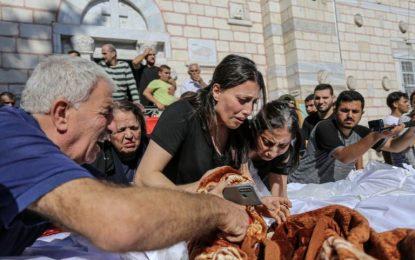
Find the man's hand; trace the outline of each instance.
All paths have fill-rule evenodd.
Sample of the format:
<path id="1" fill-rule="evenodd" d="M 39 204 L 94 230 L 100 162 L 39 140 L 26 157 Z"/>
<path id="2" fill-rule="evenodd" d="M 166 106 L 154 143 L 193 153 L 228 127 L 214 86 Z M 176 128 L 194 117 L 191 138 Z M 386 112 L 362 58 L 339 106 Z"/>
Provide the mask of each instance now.
<path id="1" fill-rule="evenodd" d="M 393 137 L 399 135 L 400 132 L 404 130 L 405 126 L 403 123 L 398 125 L 397 125 L 390 129 L 379 132 L 376 132 L 375 134 L 378 139 L 388 138 Z"/>
<path id="2" fill-rule="evenodd" d="M 174 96 L 176 89 L 175 87 L 171 86 L 168 88 L 168 94 Z"/>
<path id="3" fill-rule="evenodd" d="M 151 49 L 152 48 L 145 48 L 143 52 L 144 57 L 145 57 L 150 53 Z"/>
<path id="4" fill-rule="evenodd" d="M 237 205 L 231 202 L 217 198 L 221 201 L 219 206 L 227 210 L 218 220 L 218 227 L 221 231 L 225 233 L 225 238 L 232 242 L 239 242 L 243 240 L 246 234 L 247 229 L 249 224 L 249 217 L 247 213 L 244 208 Z"/>
<path id="5" fill-rule="evenodd" d="M 162 104 L 158 102 L 156 103 L 155 104 L 159 110 L 165 110 L 165 105 Z"/>
<path id="6" fill-rule="evenodd" d="M 263 205 L 256 208 L 264 215 L 275 219 L 278 225 L 287 220 L 287 218 L 290 214 L 289 208 L 293 207 L 292 206 L 291 203 L 288 198 L 272 196 L 268 196 L 261 198 Z"/>

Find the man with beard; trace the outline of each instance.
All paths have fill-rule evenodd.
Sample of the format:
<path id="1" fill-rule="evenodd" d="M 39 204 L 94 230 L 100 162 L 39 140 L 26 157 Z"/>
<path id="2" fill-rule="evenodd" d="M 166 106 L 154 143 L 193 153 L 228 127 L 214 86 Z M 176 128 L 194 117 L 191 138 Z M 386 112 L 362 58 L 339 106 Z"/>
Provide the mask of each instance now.
<path id="1" fill-rule="evenodd" d="M 304 157 L 301 159 L 298 167 L 289 177 L 289 182 L 308 183 L 323 183 L 336 181 L 346 178 L 349 172 L 355 168 L 355 162 L 367 151 L 371 148 L 392 152 L 399 152 L 410 146 L 415 141 L 415 128 L 411 128 L 402 135 L 396 138 L 388 138 L 396 135 L 403 129 L 404 125 L 399 125 L 388 131 L 376 132 L 372 132 L 366 127 L 358 125 L 363 113 L 364 105 L 364 99 L 362 95 L 355 91 L 343 91 L 336 100 L 333 119 L 320 121 L 312 131 Z"/>
<path id="2" fill-rule="evenodd" d="M 310 94 L 305 98 L 304 102 L 306 110 L 308 116 L 312 114 L 317 112 L 317 110 L 314 103 L 314 94 Z"/>
<path id="3" fill-rule="evenodd" d="M 132 62 L 135 69 L 138 70 L 139 84 L 139 93 L 142 106 L 148 106 L 154 104 L 147 99 L 143 93 L 151 81 L 159 79 L 159 67 L 155 66 L 156 60 L 156 50 L 153 48 L 146 48 L 143 53 L 137 56 Z M 176 87 L 176 83 L 174 79 L 170 79 L 169 82 L 175 89 Z M 144 59 L 145 61 L 145 65 L 141 64 Z"/>
<path id="4" fill-rule="evenodd" d="M 322 120 L 330 118 L 333 116 L 333 105 L 335 98 L 332 86 L 328 84 L 320 84 L 315 87 L 314 92 L 314 103 L 317 113 L 312 113 L 307 116 L 304 120 L 302 127 L 302 134 L 304 139 L 307 140 L 309 139 L 311 131 L 312 131 L 316 124 Z"/>
<path id="5" fill-rule="evenodd" d="M 99 64 L 106 72 L 112 79 L 116 84 L 116 88 L 113 93 L 113 100 L 129 100 L 128 95 L 130 95 L 133 102 L 139 105 L 140 101 L 135 80 L 130 67 L 127 62 L 123 61 L 119 61 L 117 58 L 117 52 L 115 48 L 112 44 L 104 44 L 102 47 L 102 52 L 103 60 Z"/>

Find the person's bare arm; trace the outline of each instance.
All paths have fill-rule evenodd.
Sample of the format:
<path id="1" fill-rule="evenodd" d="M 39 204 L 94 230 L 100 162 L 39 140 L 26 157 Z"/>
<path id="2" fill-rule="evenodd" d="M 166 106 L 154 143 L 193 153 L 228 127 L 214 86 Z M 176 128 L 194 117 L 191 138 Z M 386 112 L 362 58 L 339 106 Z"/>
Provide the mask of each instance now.
<path id="1" fill-rule="evenodd" d="M 141 65 L 141 63 L 145 58 L 148 54 L 150 50 L 149 48 L 146 48 L 143 53 L 137 56 L 132 60 L 132 64 L 135 69 L 139 69 Z"/>
<path id="2" fill-rule="evenodd" d="M 287 197 L 287 175 L 284 175 L 272 173 L 268 175 L 269 180 L 269 185 L 271 190 L 271 194 L 274 196 L 283 197 Z"/>
<path id="3" fill-rule="evenodd" d="M 143 93 L 144 96 L 150 101 L 156 105 L 159 110 L 164 110 L 165 108 L 165 106 L 158 101 L 158 100 L 154 98 L 153 93 L 155 91 L 148 87 L 147 86 Z"/>
<path id="4" fill-rule="evenodd" d="M 363 163 L 363 158 L 362 156 L 358 158 L 355 163 L 355 167 L 357 170 L 362 169 L 364 168 Z"/>
<path id="5" fill-rule="evenodd" d="M 166 177 L 162 172 L 165 167 L 171 159 L 173 155 L 171 155 L 154 141 L 150 140 L 149 144 L 145 152 L 138 168 L 135 175 L 134 182 L 137 185 L 143 185 L 149 187 L 160 187 L 174 189 L 178 189 L 187 191 L 191 192 L 195 192 L 200 182 L 198 182 L 182 185 L 177 186 Z"/>
<path id="6" fill-rule="evenodd" d="M 397 126 L 390 131 L 376 132 L 372 132 L 367 135 L 356 143 L 343 147 L 338 147 L 332 152 L 332 156 L 343 163 L 349 163 L 354 162 L 366 152 L 381 139 L 391 137 L 397 135 L 403 128 L 403 126 Z M 383 145 L 382 150 L 385 149 Z M 387 141 L 390 142 L 390 140 Z"/>
<path id="7" fill-rule="evenodd" d="M 414 144 L 415 138 L 415 127 L 411 127 L 403 134 L 394 138 L 390 138 L 383 146 L 381 150 L 389 152 L 397 153 L 401 152 L 410 146 Z"/>
<path id="8" fill-rule="evenodd" d="M 151 139 L 146 150 L 137 169 L 134 179 L 135 184 L 141 185 L 149 187 L 161 187 L 165 188 L 178 189 L 178 187 L 165 176 L 162 172 L 165 167 L 172 158 L 172 155 L 155 142 Z"/>
<path id="9" fill-rule="evenodd" d="M 230 235 L 232 240 L 241 240 L 245 234 L 248 223 L 248 218 L 245 212 L 233 204 L 211 195 L 191 194 L 184 192 L 165 189 L 138 187 L 122 187 L 104 183 L 91 179 L 85 178 L 71 181 L 56 188 L 31 205 L 30 209 L 71 230 L 84 236 L 101 249 L 120 252 L 129 251 L 141 251 L 157 249 L 204 234 L 213 230 L 217 227 Z"/>

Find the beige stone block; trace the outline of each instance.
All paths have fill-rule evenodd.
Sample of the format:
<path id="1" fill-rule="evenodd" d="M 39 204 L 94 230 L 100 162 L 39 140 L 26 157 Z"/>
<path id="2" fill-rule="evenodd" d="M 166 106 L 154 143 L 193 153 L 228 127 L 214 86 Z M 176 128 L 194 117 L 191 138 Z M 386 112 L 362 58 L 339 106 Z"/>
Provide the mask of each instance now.
<path id="1" fill-rule="evenodd" d="M 197 17 L 198 21 L 198 25 L 201 27 L 213 27 L 213 19 L 210 17 L 203 16 L 199 16 Z"/>
<path id="2" fill-rule="evenodd" d="M 172 35 L 179 35 L 179 36 L 183 35 L 183 30 L 182 26 L 172 25 L 167 25 L 167 31 Z"/>
<path id="3" fill-rule="evenodd" d="M 218 6 L 217 11 L 217 16 L 221 18 L 225 18 L 228 19 L 229 17 L 229 12 L 228 8 L 219 8 Z"/>
<path id="4" fill-rule="evenodd" d="M 184 50 L 174 50 L 173 48 L 172 53 L 172 57 L 174 60 L 181 61 L 187 61 L 188 59 L 188 52 Z"/>
<path id="5" fill-rule="evenodd" d="M 2 19 L 6 21 L 24 22 L 31 23 L 33 22 L 33 14 L 31 10 L 20 8 L 4 7 L 1 9 L 2 13 Z"/>
<path id="6" fill-rule="evenodd" d="M 20 36 L 22 37 L 36 39 L 51 39 L 52 30 L 51 26 L 47 25 L 27 24 L 21 24 L 20 27 Z"/>
<path id="7" fill-rule="evenodd" d="M 329 52 L 320 52 L 320 59 L 325 62 L 334 62 L 338 60 L 339 60 L 338 54 L 337 53 Z"/>
<path id="8" fill-rule="evenodd" d="M 14 38 L 8 37 L 0 37 L 0 51 L 3 52 L 14 52 L 16 49 L 16 40 Z"/>
<path id="9" fill-rule="evenodd" d="M 259 2 L 247 1 L 249 11 L 254 12 L 262 13 L 261 12 L 261 6 Z"/>
<path id="10" fill-rule="evenodd" d="M 250 36 L 250 41 L 254 43 L 263 43 L 264 39 L 263 40 L 263 35 L 261 34 L 255 33 L 251 33 Z"/>
<path id="11" fill-rule="evenodd" d="M 233 36 L 233 32 L 229 30 L 219 30 L 219 38 L 220 40 L 224 40 L 233 41 L 234 40 Z"/>
<path id="12" fill-rule="evenodd" d="M 257 45 L 257 48 L 258 54 L 265 54 L 265 47 L 262 45 Z"/>
<path id="13" fill-rule="evenodd" d="M 232 42 L 230 47 L 233 53 L 234 52 L 241 53 L 245 53 L 245 47 L 244 43 L 236 42 Z"/>
<path id="14" fill-rule="evenodd" d="M 171 45 L 173 49 L 187 49 L 188 47 L 187 42 L 187 38 L 181 37 L 171 37 Z"/>
<path id="15" fill-rule="evenodd" d="M 48 54 L 52 53 L 52 45 L 50 41 L 37 40 L 19 39 L 17 41 L 17 48 L 18 52 L 24 53 L 43 54 Z"/>
<path id="16" fill-rule="evenodd" d="M 36 0 L 25 0 L 25 6 L 27 7 L 39 9 L 43 9 L 52 11 L 56 11 L 58 8 L 60 1 L 61 0 L 40 0 L 42 1 Z"/>
<path id="17" fill-rule="evenodd" d="M 228 24 L 226 19 L 220 18 L 214 18 L 213 20 L 214 26 L 215 28 L 220 29 L 226 29 L 226 30 L 230 29 L 230 28 L 229 24 Z"/>
<path id="18" fill-rule="evenodd" d="M 204 7 L 205 7 L 204 5 L 196 4 L 190 4 L 190 12 L 191 14 L 204 15 Z"/>
<path id="19" fill-rule="evenodd" d="M 34 21 L 35 23 L 44 24 L 49 24 L 57 20 L 54 13 L 46 11 L 43 11 L 35 10 L 33 14 L 34 16 Z"/>
<path id="20" fill-rule="evenodd" d="M 247 53 L 257 54 L 258 53 L 257 48 L 257 44 L 249 43 L 245 43 L 245 49 Z"/>
<path id="21" fill-rule="evenodd" d="M 261 23 L 262 22 L 262 18 L 261 13 L 250 13 L 250 16 L 249 17 L 252 22 L 257 22 Z"/>
<path id="22" fill-rule="evenodd" d="M 210 5 L 210 0 L 197 0 L 193 1 L 196 2 L 200 4 L 209 5 Z"/>
<path id="23" fill-rule="evenodd" d="M 187 15 L 186 17 L 186 21 L 187 25 L 196 26 L 197 26 L 198 22 L 197 21 L 197 16 L 195 15 Z"/>
<path id="24" fill-rule="evenodd" d="M 173 1 L 173 8 L 175 12 L 182 13 L 189 13 L 189 4 L 187 3 L 182 2 L 178 1 Z"/>
<path id="25" fill-rule="evenodd" d="M 187 26 L 185 26 L 184 29 L 184 36 L 189 37 L 196 38 L 200 38 L 201 36 L 201 31 L 199 27 Z"/>
<path id="26" fill-rule="evenodd" d="M 225 52 L 229 52 L 230 50 L 229 45 L 230 45 L 228 41 L 217 41 L 217 49 L 222 51 Z"/>
<path id="27" fill-rule="evenodd" d="M 250 34 L 249 33 L 239 32 L 235 31 L 234 34 L 234 36 L 235 40 L 240 41 L 249 42 L 250 38 Z"/>
<path id="28" fill-rule="evenodd" d="M 256 23 L 254 23 L 251 28 L 251 32 L 260 33 L 264 32 L 263 31 L 263 28 L 262 24 Z"/>
<path id="29" fill-rule="evenodd" d="M 22 0 L 0 0 L 0 7 L 1 5 L 16 6 L 22 6 L 24 5 L 24 1 Z"/>
<path id="30" fill-rule="evenodd" d="M 27 74 L 26 70 L 22 70 L 6 69 L 0 69 L 0 83 L 25 83 L 27 80 Z"/>
<path id="31" fill-rule="evenodd" d="M 255 55 L 254 53 L 253 57 L 254 61 L 258 64 L 261 65 L 265 65 L 266 63 L 266 57 L 263 55 Z"/>
<path id="32" fill-rule="evenodd" d="M 185 15 L 183 14 L 174 13 L 170 12 L 165 12 L 164 15 L 165 20 L 167 23 L 174 24 L 186 24 L 186 22 Z"/>
<path id="33" fill-rule="evenodd" d="M 160 0 L 162 1 L 158 1 L 158 3 L 160 7 L 161 10 L 166 11 L 174 11 L 173 4 L 173 2 L 171 1 L 166 1 Z"/>
<path id="34" fill-rule="evenodd" d="M 217 15 L 217 7 L 211 6 L 206 6 L 204 10 L 205 11 L 205 15 L 209 17 L 216 17 Z"/>
<path id="35" fill-rule="evenodd" d="M 19 31 L 18 30 L 18 23 L 6 22 L 0 21 L 0 35 L 11 36 L 17 36 Z"/>
<path id="36" fill-rule="evenodd" d="M 39 56 L 37 55 L 27 54 L 3 53 L 2 57 L 3 65 L 6 68 L 28 69 L 32 69 L 38 64 L 39 60 Z"/>
<path id="37" fill-rule="evenodd" d="M 217 29 L 203 28 L 202 27 L 201 32 L 202 38 L 207 39 L 217 39 L 219 38 L 219 34 Z"/>
<path id="38" fill-rule="evenodd" d="M 213 6 L 222 7 L 226 7 L 227 9 L 228 5 L 228 1 L 220 0 L 211 0 L 211 5 Z"/>

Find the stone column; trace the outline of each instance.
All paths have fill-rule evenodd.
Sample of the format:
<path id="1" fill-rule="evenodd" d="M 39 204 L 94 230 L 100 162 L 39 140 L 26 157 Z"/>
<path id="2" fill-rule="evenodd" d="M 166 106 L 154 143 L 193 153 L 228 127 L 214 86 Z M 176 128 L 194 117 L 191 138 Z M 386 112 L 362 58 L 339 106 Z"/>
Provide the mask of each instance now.
<path id="1" fill-rule="evenodd" d="M 308 94 L 312 93 L 315 86 L 320 83 L 330 83 L 338 91 L 345 89 L 345 76 L 338 42 L 335 7 L 332 0 L 318 1 L 274 0 L 263 0 L 264 11 L 264 33 L 269 73 L 269 95 L 271 100 L 279 96 L 281 92 L 293 94 L 298 99 L 304 99 Z"/>
<path id="2" fill-rule="evenodd" d="M 74 50 L 76 50 L 81 53 L 81 57 L 91 60 L 92 60 L 92 56 L 94 51 L 95 46 L 95 42 L 93 38 L 89 36 L 85 35 L 75 35 L 71 37 L 71 43 Z"/>

